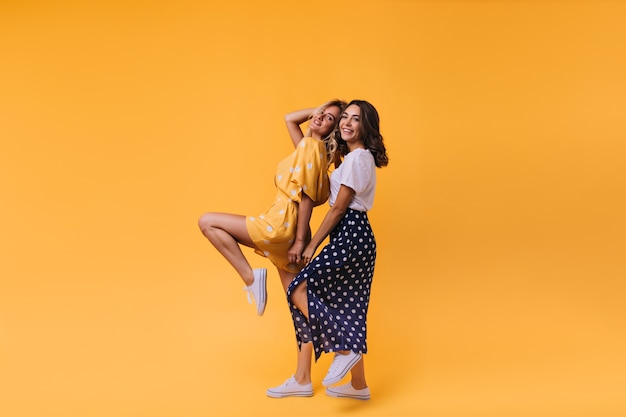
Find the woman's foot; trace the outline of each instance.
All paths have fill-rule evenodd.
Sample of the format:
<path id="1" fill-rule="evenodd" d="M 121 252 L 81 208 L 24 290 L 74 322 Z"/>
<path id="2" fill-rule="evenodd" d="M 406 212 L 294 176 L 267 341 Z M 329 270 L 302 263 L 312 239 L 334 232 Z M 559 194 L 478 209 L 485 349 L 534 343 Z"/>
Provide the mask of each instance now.
<path id="1" fill-rule="evenodd" d="M 263 316 L 266 305 L 267 299 L 266 279 L 267 271 L 264 267 L 259 269 L 253 269 L 254 280 L 252 284 L 244 287 L 244 290 L 248 292 L 248 302 L 252 305 L 251 295 L 254 300 L 257 306 L 257 312 L 259 316 Z"/>
<path id="2" fill-rule="evenodd" d="M 321 383 L 325 386 L 330 386 L 340 381 L 362 357 L 362 355 L 349 350 L 348 354 L 336 353 L 327 374 Z"/>
<path id="3" fill-rule="evenodd" d="M 334 387 L 328 387 L 326 390 L 326 394 L 332 397 L 343 398 L 352 398 L 362 400 L 370 400 L 370 391 L 368 387 L 361 389 L 354 389 L 350 381 L 346 384 Z"/>
<path id="4" fill-rule="evenodd" d="M 304 384 L 299 384 L 296 380 L 294 376 L 290 376 L 283 384 L 276 387 L 267 389 L 266 393 L 268 397 L 277 398 L 283 398 L 293 396 L 305 397 L 309 397 L 313 395 L 312 383 Z"/>

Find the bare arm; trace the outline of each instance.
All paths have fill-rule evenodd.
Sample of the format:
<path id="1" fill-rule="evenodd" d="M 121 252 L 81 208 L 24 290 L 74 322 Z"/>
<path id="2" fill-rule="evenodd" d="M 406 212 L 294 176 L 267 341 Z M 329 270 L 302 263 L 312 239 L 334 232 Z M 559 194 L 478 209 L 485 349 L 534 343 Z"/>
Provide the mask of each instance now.
<path id="1" fill-rule="evenodd" d="M 302 259 L 301 255 L 303 250 L 310 238 L 310 220 L 314 204 L 313 200 L 309 196 L 302 192 L 302 199 L 298 206 L 298 212 L 295 241 L 288 251 L 289 262 L 301 263 Z"/>
<path id="2" fill-rule="evenodd" d="M 315 110 L 315 108 L 306 108 L 289 113 L 285 115 L 285 120 L 288 132 L 295 147 L 304 136 L 300 125 L 308 120 L 311 115 Z"/>
<path id="3" fill-rule="evenodd" d="M 343 217 L 349 205 L 355 194 L 354 190 L 342 184 L 334 204 L 329 210 L 323 220 L 320 226 L 302 253 L 302 258 L 305 263 L 309 263 L 313 257 L 317 248 L 335 227 Z"/>

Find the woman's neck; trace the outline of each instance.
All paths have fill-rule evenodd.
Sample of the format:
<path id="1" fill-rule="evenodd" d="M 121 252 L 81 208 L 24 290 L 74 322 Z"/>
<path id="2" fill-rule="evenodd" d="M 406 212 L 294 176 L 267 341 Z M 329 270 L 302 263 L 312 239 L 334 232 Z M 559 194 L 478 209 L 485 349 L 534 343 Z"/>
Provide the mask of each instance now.
<path id="1" fill-rule="evenodd" d="M 356 149 L 365 149 L 363 142 L 359 141 L 360 142 L 352 143 L 348 143 L 348 147 L 349 151 L 350 152 Z"/>

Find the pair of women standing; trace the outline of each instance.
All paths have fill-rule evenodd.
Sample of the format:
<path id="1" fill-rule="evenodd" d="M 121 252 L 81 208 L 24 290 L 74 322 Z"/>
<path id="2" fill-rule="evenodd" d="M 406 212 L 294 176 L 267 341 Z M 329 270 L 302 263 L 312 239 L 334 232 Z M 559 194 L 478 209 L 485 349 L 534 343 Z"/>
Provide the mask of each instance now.
<path id="1" fill-rule="evenodd" d="M 339 158 L 333 158 L 336 167 L 330 178 L 330 208 L 318 230 L 306 245 L 292 246 L 288 251 L 287 260 L 298 265 L 302 262 L 306 265 L 291 281 L 287 287 L 281 273 L 291 311 L 299 349 L 295 374 L 281 385 L 267 390 L 267 395 L 276 398 L 313 395 L 311 380 L 311 356 L 314 351 L 316 361 L 323 351 L 336 353 L 323 383 L 329 396 L 369 399 L 370 393 L 366 383 L 362 355 L 367 352 L 366 337 L 366 320 L 376 256 L 376 244 L 367 216 L 367 211 L 372 207 L 376 183 L 376 168 L 388 165 L 388 159 L 380 130 L 378 112 L 369 102 L 354 99 L 341 112 L 338 130 L 332 133 L 336 141 Z M 296 242 L 305 242 L 311 210 L 302 210 L 307 218 L 299 217 L 295 235 L 305 238 Z M 258 280 L 255 273 L 247 288 L 257 297 L 254 283 L 262 281 L 261 287 L 265 286 L 264 276 Z M 344 385 L 332 387 L 350 371 L 352 371 L 352 381 Z M 313 257 L 319 245 L 330 234 L 330 240 L 317 257 Z M 201 228 L 206 236 L 214 242 L 206 231 L 205 215 L 201 220 Z M 323 189 L 323 180 L 316 185 Z M 234 238 L 245 245 L 246 240 Z M 328 138 L 327 143 L 332 143 L 332 138 Z"/>

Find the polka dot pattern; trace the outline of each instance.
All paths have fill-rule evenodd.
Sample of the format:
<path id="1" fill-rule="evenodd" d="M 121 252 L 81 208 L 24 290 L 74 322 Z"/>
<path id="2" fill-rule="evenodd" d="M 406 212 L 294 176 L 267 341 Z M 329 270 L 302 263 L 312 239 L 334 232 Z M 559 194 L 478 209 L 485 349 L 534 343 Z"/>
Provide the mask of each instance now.
<path id="1" fill-rule="evenodd" d="M 302 265 L 296 265 L 288 262 L 287 252 L 293 243 L 297 225 L 298 205 L 304 192 L 313 200 L 315 205 L 320 205 L 327 201 L 329 194 L 329 187 L 328 166 L 325 159 L 321 160 L 317 157 L 325 151 L 325 144 L 320 140 L 308 137 L 303 139 L 291 154 L 278 164 L 274 178 L 277 193 L 273 204 L 263 213 L 257 216 L 246 216 L 246 225 L 249 235 L 257 248 L 256 253 L 269 259 L 277 268 L 297 272 Z"/>
<path id="2" fill-rule="evenodd" d="M 367 353 L 366 333 L 367 325 L 366 321 L 376 256 L 376 242 L 366 213 L 348 209 L 344 217 L 331 233 L 329 242 L 322 250 L 296 277 L 288 288 L 287 297 L 292 315 L 298 345 L 308 342 L 313 342 L 316 360 L 320 357 L 322 352 L 349 350 L 360 353 Z M 309 321 L 291 301 L 291 295 L 297 286 L 304 282 L 307 282 L 307 290 L 309 310 Z"/>

